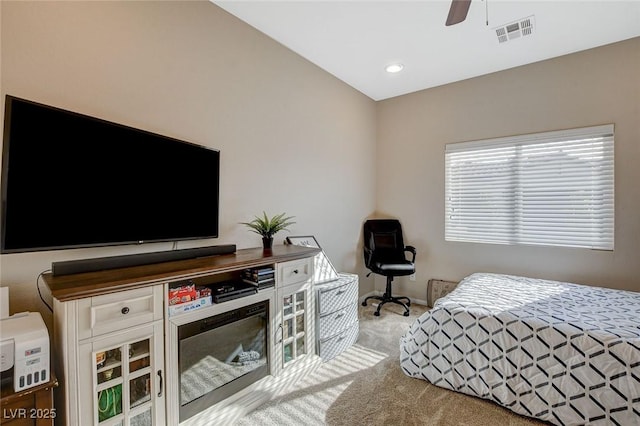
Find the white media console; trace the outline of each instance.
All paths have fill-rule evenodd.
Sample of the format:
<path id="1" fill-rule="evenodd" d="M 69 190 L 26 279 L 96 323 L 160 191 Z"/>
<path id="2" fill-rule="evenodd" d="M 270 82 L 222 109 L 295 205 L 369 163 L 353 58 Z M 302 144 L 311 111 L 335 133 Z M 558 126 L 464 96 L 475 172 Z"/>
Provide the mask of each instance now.
<path id="1" fill-rule="evenodd" d="M 320 362 L 320 357 L 316 355 L 316 343 L 322 348 L 323 342 L 317 335 L 315 301 L 318 291 L 313 285 L 313 259 L 319 249 L 284 244 L 266 252 L 261 248 L 237 250 L 235 253 L 101 271 L 59 276 L 47 274 L 43 277 L 54 297 L 54 363 L 60 386 L 56 391 L 56 408 L 62 425 L 186 425 L 211 418 L 231 421 L 275 396 L 287 382 L 293 382 Z M 178 352 L 188 338 L 181 337 L 181 327 L 199 321 L 208 326 L 220 321 L 222 325 L 243 306 L 252 309 L 260 309 L 246 325 L 266 321 L 266 347 L 263 354 L 269 361 L 267 375 L 201 412 L 184 417 L 180 410 L 185 395 L 181 388 Z M 169 316 L 167 292 L 174 283 L 189 280 L 207 287 L 242 279 L 242 270 L 270 266 L 275 270 L 275 283 L 252 294 L 178 315 Z M 351 312 L 353 295 L 357 298 L 357 275 L 343 275 L 338 283 L 321 288 L 324 310 L 325 337 L 341 341 L 357 337 L 357 313 L 355 323 Z M 238 358 L 256 353 L 246 342 L 226 364 L 241 365 Z M 326 305 L 333 296 L 343 303 L 338 310 Z M 350 320 L 335 322 L 328 314 Z M 332 344 L 323 343 L 334 356 Z"/>

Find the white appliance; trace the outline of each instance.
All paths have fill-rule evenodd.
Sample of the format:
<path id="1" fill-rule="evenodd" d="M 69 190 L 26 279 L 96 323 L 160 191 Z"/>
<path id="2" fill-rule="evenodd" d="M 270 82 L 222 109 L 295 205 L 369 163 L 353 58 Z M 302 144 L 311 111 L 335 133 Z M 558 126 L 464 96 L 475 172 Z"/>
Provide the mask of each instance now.
<path id="1" fill-rule="evenodd" d="M 0 319 L 0 370 L 3 376 L 13 367 L 13 387 L 16 392 L 44 383 L 48 382 L 50 378 L 50 348 L 48 330 L 39 312 L 24 312 L 5 318 Z"/>

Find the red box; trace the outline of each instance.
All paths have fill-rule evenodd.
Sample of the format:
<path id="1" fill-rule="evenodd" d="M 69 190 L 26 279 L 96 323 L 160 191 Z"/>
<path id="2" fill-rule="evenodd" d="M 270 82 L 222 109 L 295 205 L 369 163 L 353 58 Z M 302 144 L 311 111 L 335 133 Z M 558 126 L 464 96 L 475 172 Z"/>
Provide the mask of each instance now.
<path id="1" fill-rule="evenodd" d="M 185 285 L 187 286 L 176 287 L 178 288 L 169 289 L 169 305 L 175 305 L 185 303 L 195 300 L 197 297 L 197 292 L 194 285 Z"/>
<path id="2" fill-rule="evenodd" d="M 209 287 L 199 286 L 197 288 L 196 286 L 197 298 L 201 298 L 211 296 L 211 290 Z"/>

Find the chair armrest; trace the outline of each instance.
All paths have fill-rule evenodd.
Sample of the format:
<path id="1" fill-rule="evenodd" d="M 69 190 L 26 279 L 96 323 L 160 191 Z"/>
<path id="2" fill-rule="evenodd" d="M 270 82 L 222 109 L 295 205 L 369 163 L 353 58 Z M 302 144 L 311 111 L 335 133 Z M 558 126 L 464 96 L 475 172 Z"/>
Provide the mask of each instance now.
<path id="1" fill-rule="evenodd" d="M 404 251 L 408 251 L 408 252 L 412 253 L 412 258 L 411 262 L 414 263 L 415 263 L 416 251 L 415 247 L 411 246 L 405 246 Z"/>
<path id="2" fill-rule="evenodd" d="M 370 249 L 366 247 L 364 247 L 365 266 L 366 264 L 367 268 L 371 263 L 372 258 L 373 254 L 373 251 Z"/>

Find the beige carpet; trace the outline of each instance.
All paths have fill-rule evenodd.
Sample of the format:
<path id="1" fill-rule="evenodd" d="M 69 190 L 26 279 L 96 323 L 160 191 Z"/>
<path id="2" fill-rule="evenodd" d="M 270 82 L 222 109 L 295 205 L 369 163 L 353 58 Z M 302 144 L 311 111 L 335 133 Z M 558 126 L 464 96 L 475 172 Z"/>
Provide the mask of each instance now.
<path id="1" fill-rule="evenodd" d="M 545 424 L 516 414 L 491 402 L 442 389 L 425 381 L 408 377 L 401 370 L 399 364 L 399 338 L 414 320 L 428 308 L 421 306 L 412 306 L 410 317 L 401 316 L 402 308 L 386 304 L 379 318 L 373 315 L 374 307 L 360 307 L 360 333 L 357 343 L 338 357 L 324 364 L 314 372 L 300 381 L 296 387 L 276 400 L 264 405 L 235 424 L 240 426 L 327 425 L 464 425 L 472 426 L 507 425 L 513 426 Z"/>

